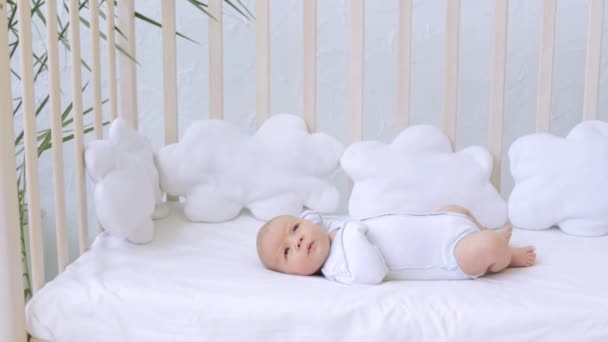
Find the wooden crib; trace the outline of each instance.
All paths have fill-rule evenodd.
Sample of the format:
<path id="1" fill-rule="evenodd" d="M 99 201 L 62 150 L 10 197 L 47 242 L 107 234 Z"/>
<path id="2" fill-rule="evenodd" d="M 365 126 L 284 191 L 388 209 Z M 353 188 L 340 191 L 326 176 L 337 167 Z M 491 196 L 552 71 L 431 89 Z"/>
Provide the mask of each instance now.
<path id="1" fill-rule="evenodd" d="M 29 338 L 25 328 L 22 271 L 19 246 L 19 214 L 16 184 L 12 107 L 11 80 L 7 26 L 7 0 L 0 0 L 0 244 L 0 341 L 24 341 Z M 48 14 L 47 33 L 50 98 L 51 108 L 57 244 L 59 272 L 63 271 L 68 264 L 63 158 L 75 158 L 77 167 L 78 225 L 80 254 L 88 249 L 88 231 L 85 178 L 83 156 L 84 135 L 82 114 L 81 59 L 78 0 L 70 0 L 70 30 L 71 53 L 76 155 L 63 157 L 61 135 L 57 24 L 57 0 L 47 0 L 45 6 Z M 118 39 L 129 55 L 137 59 L 134 18 L 134 0 L 117 0 L 118 26 L 125 37 L 116 33 L 114 1 L 106 1 L 104 6 L 107 14 L 107 51 L 100 51 L 99 0 L 90 0 L 92 55 L 92 85 L 94 101 L 95 137 L 102 138 L 102 120 L 122 116 L 137 128 L 136 63 L 122 52 L 117 56 L 113 45 Z M 36 112 L 33 78 L 31 4 L 30 0 L 19 0 L 19 21 L 23 108 L 27 170 L 28 226 L 30 239 L 32 287 L 34 293 L 45 285 L 39 187 L 37 177 Z M 487 145 L 494 158 L 493 184 L 499 187 L 503 144 L 503 118 L 508 15 L 508 0 L 496 0 L 495 5 L 488 141 Z M 163 87 L 165 144 L 177 142 L 177 89 L 175 0 L 162 0 Z M 349 92 L 350 106 L 350 140 L 355 141 L 362 139 L 364 67 L 364 0 L 350 0 L 351 40 Z M 445 70 L 443 96 L 443 130 L 454 143 L 456 139 L 460 10 L 460 0 L 447 0 L 445 48 Z M 541 31 L 536 120 L 537 131 L 548 131 L 550 120 L 556 13 L 556 0 L 544 0 Z M 303 26 L 303 115 L 311 131 L 316 129 L 317 0 L 303 0 L 302 4 Z M 590 0 L 589 9 L 583 114 L 584 120 L 598 118 L 598 100 L 604 0 Z M 269 115 L 270 82 L 269 35 L 269 0 L 257 0 L 255 5 L 256 55 L 256 121 L 259 126 Z M 405 128 L 409 123 L 412 17 L 412 0 L 400 0 L 397 75 L 397 104 L 396 121 L 399 129 Z M 223 119 L 222 0 L 209 0 L 209 11 L 217 20 L 209 20 L 209 81 L 210 117 Z M 102 113 L 100 58 L 109 57 L 108 70 L 103 71 L 110 84 L 109 113 Z M 119 61 L 120 82 L 116 81 L 116 57 Z"/>

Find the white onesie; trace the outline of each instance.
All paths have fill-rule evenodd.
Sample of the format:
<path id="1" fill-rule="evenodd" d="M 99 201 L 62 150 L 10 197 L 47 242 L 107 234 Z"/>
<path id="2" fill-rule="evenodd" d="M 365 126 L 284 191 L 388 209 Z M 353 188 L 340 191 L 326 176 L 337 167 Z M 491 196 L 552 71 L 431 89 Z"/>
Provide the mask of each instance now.
<path id="1" fill-rule="evenodd" d="M 437 212 L 426 214 L 388 214 L 357 220 L 346 217 L 334 216 L 322 216 L 316 212 L 306 211 L 300 216 L 321 225 L 328 233 L 337 230 L 331 245 L 329 255 L 321 270 L 324 276 L 328 279 L 347 284 L 379 284 L 385 279 L 418 280 L 459 279 L 470 279 L 478 276 L 467 275 L 458 267 L 454 254 L 455 245 L 464 237 L 480 230 L 467 215 L 448 212 Z"/>

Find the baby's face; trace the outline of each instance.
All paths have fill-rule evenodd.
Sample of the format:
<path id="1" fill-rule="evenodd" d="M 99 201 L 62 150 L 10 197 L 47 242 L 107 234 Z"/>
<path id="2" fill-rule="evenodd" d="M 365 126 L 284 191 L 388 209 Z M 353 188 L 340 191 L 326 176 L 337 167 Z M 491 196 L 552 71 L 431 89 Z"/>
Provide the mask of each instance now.
<path id="1" fill-rule="evenodd" d="M 318 225 L 310 221 L 288 215 L 283 215 L 270 220 L 258 233 L 258 253 L 265 266 L 270 269 L 288 274 L 305 275 L 312 275 L 318 271 L 328 257 L 330 245 L 330 239 L 327 233 Z"/>

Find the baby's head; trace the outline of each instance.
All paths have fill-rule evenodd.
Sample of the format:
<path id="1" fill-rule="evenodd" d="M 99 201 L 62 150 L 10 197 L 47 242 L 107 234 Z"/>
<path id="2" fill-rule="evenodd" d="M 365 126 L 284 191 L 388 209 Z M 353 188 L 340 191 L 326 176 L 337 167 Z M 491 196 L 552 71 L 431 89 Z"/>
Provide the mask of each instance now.
<path id="1" fill-rule="evenodd" d="M 257 237 L 257 249 L 260 259 L 266 268 L 283 273 L 301 275 L 312 275 L 318 272 L 329 255 L 330 243 L 329 235 L 318 225 L 308 220 L 288 215 L 283 215 L 274 218 L 267 222 L 260 230 Z"/>

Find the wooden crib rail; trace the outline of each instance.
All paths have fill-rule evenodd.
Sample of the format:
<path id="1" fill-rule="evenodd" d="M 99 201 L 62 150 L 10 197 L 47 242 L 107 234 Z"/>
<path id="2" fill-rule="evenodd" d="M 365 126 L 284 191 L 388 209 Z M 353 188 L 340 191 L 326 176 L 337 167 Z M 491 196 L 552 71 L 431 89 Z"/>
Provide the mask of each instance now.
<path id="1" fill-rule="evenodd" d="M 47 0 L 47 44 L 49 76 L 49 88 L 51 119 L 51 127 L 53 150 L 53 169 L 54 177 L 55 221 L 57 245 L 58 271 L 62 272 L 69 263 L 67 230 L 66 223 L 65 195 L 64 186 L 64 169 L 61 109 L 59 62 L 58 49 L 57 18 L 57 0 Z"/>
<path id="2" fill-rule="evenodd" d="M 316 129 L 316 55 L 317 49 L 316 45 L 317 35 L 317 0 L 308 0 L 302 2 L 303 6 L 303 92 L 303 115 L 309 129 L 313 133 Z"/>
<path id="3" fill-rule="evenodd" d="M 493 57 L 490 96 L 489 135 L 488 148 L 493 157 L 493 167 L 491 176 L 491 180 L 495 187 L 500 191 L 501 181 L 501 172 L 503 141 L 504 92 L 505 90 L 505 80 L 507 37 L 508 15 L 508 0 L 497 0 L 495 4 L 494 38 L 493 45 Z"/>
<path id="4" fill-rule="evenodd" d="M 25 160 L 27 188 L 26 192 L 28 200 L 27 207 L 28 214 L 27 219 L 30 236 L 30 248 L 32 292 L 37 291 L 44 283 L 44 275 L 43 250 L 39 190 L 37 145 L 35 103 L 33 69 L 32 46 L 31 5 L 29 0 L 22 0 L 18 2 L 20 42 L 20 65 L 22 89 L 24 137 L 25 145 Z M 12 113 L 12 110 L 5 114 Z"/>
<path id="5" fill-rule="evenodd" d="M 459 53 L 460 2 L 460 0 L 451 0 L 446 2 L 446 6 L 447 10 L 446 15 L 445 58 L 445 69 L 443 103 L 443 124 L 442 128 L 454 147 L 456 136 L 456 121 L 458 88 L 458 75 Z"/>
<path id="6" fill-rule="evenodd" d="M 587 51 L 586 58 L 584 96 L 583 109 L 583 119 L 588 120 L 597 119 L 598 115 L 598 101 L 601 53 L 604 4 L 604 0 L 592 0 L 589 9 L 589 20 L 587 38 Z"/>
<path id="7" fill-rule="evenodd" d="M 162 3 L 162 29 L 163 51 L 163 102 L 165 134 L 165 144 L 169 144 L 177 142 L 178 127 L 177 118 L 178 109 L 177 96 L 177 73 L 176 50 L 176 28 L 175 5 L 175 0 L 164 0 Z"/>
<path id="8" fill-rule="evenodd" d="M 351 141 L 358 141 L 362 139 L 363 111 L 364 96 L 363 94 L 364 68 L 364 0 L 351 0 L 351 41 L 350 64 L 350 76 L 349 80 L 350 86 L 350 125 L 350 135 Z"/>
<path id="9" fill-rule="evenodd" d="M 412 12 L 412 0 L 400 0 L 399 7 L 399 19 L 397 75 L 397 106 L 396 131 L 398 132 L 406 128 L 409 124 L 410 96 L 411 60 Z"/>
<path id="10" fill-rule="evenodd" d="M 92 75 L 93 97 L 94 127 L 95 139 L 102 139 L 103 135 L 102 126 L 102 112 L 101 105 L 102 107 L 101 90 L 101 80 L 99 38 L 99 0 L 89 0 L 90 16 L 90 27 L 92 51 L 91 57 L 92 59 Z"/>
<path id="11" fill-rule="evenodd" d="M 223 119 L 223 41 L 222 8 L 223 0 L 209 0 L 208 5 L 209 12 L 213 18 L 209 19 L 208 35 L 209 43 L 209 99 L 210 105 L 209 118 L 218 119 Z"/>
<path id="12" fill-rule="evenodd" d="M 543 9 L 539 58 L 538 82 L 537 93 L 537 106 L 536 129 L 540 132 L 545 132 L 549 130 L 550 120 L 552 85 L 555 32 L 556 8 L 557 7 L 556 0 L 545 0 L 543 3 Z"/>
<path id="13" fill-rule="evenodd" d="M 119 91 L 120 99 L 120 110 L 118 115 L 130 123 L 133 128 L 138 128 L 137 78 L 136 75 L 136 43 L 134 13 L 134 0 L 122 0 L 118 2 L 118 10 L 119 28 L 122 34 L 119 37 L 119 45 L 123 48 L 126 53 L 119 54 L 120 78 L 120 87 Z"/>
<path id="14" fill-rule="evenodd" d="M 7 0 L 0 0 L 0 90 L 0 143 L 0 340 L 22 342 L 26 341 L 25 319 L 24 308 L 22 269 L 20 255 L 19 218 L 15 154 L 12 109 L 11 78 L 4 75 L 10 75 L 10 65 L 9 54 Z"/>
<path id="15" fill-rule="evenodd" d="M 256 33 L 256 117 L 256 123 L 258 127 L 268 117 L 269 113 L 270 85 L 270 61 L 269 56 L 270 52 L 269 47 L 269 0 L 256 0 L 256 21 L 255 25 Z"/>
<path id="16" fill-rule="evenodd" d="M 82 83 L 81 68 L 80 35 L 80 25 L 70 25 L 71 60 L 72 66 L 72 93 L 74 125 L 74 134 L 75 156 L 76 178 L 77 208 L 77 215 L 79 238 L 79 248 L 81 255 L 88 248 L 87 204 L 84 167 L 84 143 L 82 91 L 81 87 Z M 70 0 L 69 4 L 70 18 L 71 23 L 79 23 L 79 0 Z"/>
<path id="17" fill-rule="evenodd" d="M 108 61 L 109 94 L 109 99 L 111 115 L 111 120 L 115 119 L 118 115 L 116 69 L 115 24 L 115 8 L 114 1 L 106 1 L 107 11 L 106 15 L 107 21 L 107 39 Z M 176 50 L 174 46 L 172 50 Z"/>

